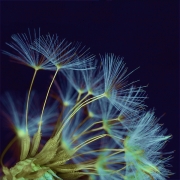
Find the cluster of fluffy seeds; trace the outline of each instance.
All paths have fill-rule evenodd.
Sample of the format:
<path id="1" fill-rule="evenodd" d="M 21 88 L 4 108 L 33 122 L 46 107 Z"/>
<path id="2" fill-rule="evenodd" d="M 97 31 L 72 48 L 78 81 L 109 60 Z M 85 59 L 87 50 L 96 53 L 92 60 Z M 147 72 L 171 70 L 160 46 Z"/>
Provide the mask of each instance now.
<path id="1" fill-rule="evenodd" d="M 7 92 L 1 101 L 4 108 L 5 117 L 9 118 L 16 136 L 8 145 L 3 152 L 1 158 L 2 169 L 4 174 L 3 180 L 24 180 L 28 179 L 45 180 L 51 180 L 55 179 L 66 180 L 75 180 L 79 179 L 100 180 L 165 180 L 171 173 L 165 166 L 171 157 L 163 158 L 162 149 L 166 141 L 170 138 L 158 123 L 153 110 L 146 111 L 144 101 L 147 97 L 143 87 L 135 87 L 134 82 L 130 83 L 126 82 L 128 77 L 133 71 L 128 74 L 123 59 L 112 54 L 106 54 L 97 58 L 78 43 L 70 43 L 65 40 L 59 40 L 57 35 L 50 35 L 42 36 L 38 33 L 34 32 L 33 38 L 29 31 L 29 36 L 25 34 L 12 36 L 13 42 L 7 44 L 16 52 L 12 53 L 4 51 L 2 52 L 11 57 L 17 62 L 28 66 L 34 69 L 34 73 L 27 96 L 21 103 Z M 36 75 L 41 69 L 55 71 L 54 75 L 48 89 L 43 105 L 41 107 L 37 102 L 36 92 L 32 91 Z M 13 143 L 18 140 L 21 143 L 19 156 L 20 160 L 12 167 L 6 167 L 3 163 L 3 157 Z M 48 140 L 43 139 L 45 136 Z"/>

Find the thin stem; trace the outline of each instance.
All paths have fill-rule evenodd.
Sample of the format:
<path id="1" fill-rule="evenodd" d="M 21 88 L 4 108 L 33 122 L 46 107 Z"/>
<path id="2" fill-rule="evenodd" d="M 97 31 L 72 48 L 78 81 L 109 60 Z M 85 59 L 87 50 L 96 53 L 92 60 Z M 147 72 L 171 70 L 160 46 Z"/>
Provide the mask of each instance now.
<path id="1" fill-rule="evenodd" d="M 111 137 L 112 139 L 112 137 L 116 138 L 120 140 L 125 140 L 121 138 L 120 138 L 117 136 L 112 135 L 108 134 L 101 134 L 103 135 L 98 135 L 91 138 L 85 141 L 74 148 L 75 150 L 75 152 L 82 148 L 84 146 L 90 143 L 95 141 L 104 137 Z"/>
<path id="2" fill-rule="evenodd" d="M 82 104 L 87 102 L 96 98 L 102 97 L 103 96 L 104 98 L 105 94 L 106 93 L 102 93 L 102 94 L 95 96 L 84 101 Z M 83 100 L 88 96 L 91 94 L 89 93 L 79 102 L 77 103 L 79 103 Z"/>
<path id="3" fill-rule="evenodd" d="M 2 153 L 1 158 L 1 165 L 3 168 L 3 162 L 2 161 L 5 154 L 12 145 L 17 139 L 17 136 L 15 136 L 6 147 Z"/>
<path id="4" fill-rule="evenodd" d="M 99 135 L 89 139 L 80 144 L 76 147 L 75 148 L 74 147 L 75 151 L 77 151 L 83 147 L 84 146 L 90 143 L 95 141 L 104 137 L 109 136 L 108 134 L 101 134 L 103 135 Z"/>
<path id="5" fill-rule="evenodd" d="M 104 94 L 101 94 L 101 95 L 91 98 L 87 100 L 78 106 L 74 111 L 69 117 L 67 120 L 71 119 L 76 113 L 78 111 L 83 107 L 92 102 L 104 97 Z"/>
<path id="6" fill-rule="evenodd" d="M 82 101 L 90 95 L 89 93 L 87 94 L 85 94 L 87 95 L 83 97 L 80 101 L 76 103 L 72 109 L 67 113 L 64 119 L 71 113 L 69 112 L 72 112 Z"/>
<path id="7" fill-rule="evenodd" d="M 77 139 L 83 135 L 93 132 L 98 131 L 104 129 L 103 127 L 98 127 L 100 128 L 96 128 L 88 131 L 84 131 L 80 134 L 74 137 L 72 143 L 76 141 Z"/>
<path id="8" fill-rule="evenodd" d="M 82 94 L 83 93 L 79 92 L 78 95 L 76 102 L 78 102 Z"/>
<path id="9" fill-rule="evenodd" d="M 75 108 L 85 99 L 90 95 L 90 93 L 87 93 L 80 101 L 79 101 L 80 98 L 77 98 L 78 100 L 74 107 L 71 109 L 71 111 Z M 78 96 L 79 96 L 79 95 Z M 78 102 L 79 101 L 79 102 Z"/>
<path id="10" fill-rule="evenodd" d="M 80 101 L 76 103 L 72 109 L 68 112 L 63 120 L 67 117 L 69 116 L 67 115 L 69 115 L 72 110 L 73 112 L 73 108 L 74 109 L 86 98 L 91 94 L 89 93 L 87 93 Z M 58 131 L 56 128 L 56 133 L 57 135 L 57 131 Z M 60 129 L 62 127 L 57 128 Z M 76 130 L 74 132 L 78 129 L 76 127 Z M 80 92 L 79 94 L 81 94 Z M 79 95 L 78 94 L 78 96 L 79 96 Z"/>
<path id="11" fill-rule="evenodd" d="M 82 124 L 88 119 L 89 119 L 89 116 L 88 116 L 85 118 L 84 119 L 78 126 L 79 127 L 75 127 L 77 128 L 72 132 L 71 137 L 74 133 L 75 135 L 75 133 Z"/>
<path id="12" fill-rule="evenodd" d="M 91 172 L 86 172 L 88 173 L 84 172 L 81 172 L 81 174 L 87 175 L 91 175 L 89 174 L 94 175 L 99 175 L 99 173 Z"/>
<path id="13" fill-rule="evenodd" d="M 28 108 L 29 104 L 30 95 L 33 83 L 37 72 L 37 69 L 35 69 L 34 73 L 30 86 L 27 99 L 26 110 L 26 131 L 28 134 L 28 110 L 29 106 Z"/>
<path id="14" fill-rule="evenodd" d="M 119 153 L 120 152 L 117 152 L 113 153 L 107 156 L 109 157 L 113 156 Z M 125 152 L 125 150 L 124 148 L 122 152 Z"/>
<path id="15" fill-rule="evenodd" d="M 42 119 L 45 107 L 49 93 L 52 85 L 56 76 L 58 71 L 59 71 L 59 68 L 57 68 L 57 69 L 50 84 L 47 92 L 43 106 L 41 116 L 40 118 L 39 129 L 41 129 L 42 121 Z"/>
<path id="16" fill-rule="evenodd" d="M 106 148 L 108 149 L 104 148 L 106 149 L 100 149 L 84 152 L 86 153 L 82 153 L 72 157 L 72 159 L 83 155 L 91 153 L 89 154 L 91 154 L 95 152 L 97 152 L 101 151 L 99 152 L 104 151 L 115 151 L 117 154 L 125 151 L 125 149 L 110 149 Z M 115 154 L 114 152 L 113 154 Z"/>
<path id="17" fill-rule="evenodd" d="M 60 122 L 65 109 L 65 106 L 63 106 L 62 110 L 59 116 L 56 124 L 53 132 L 51 137 L 53 137 L 57 132 L 59 128 L 57 127 L 61 127 L 61 123 Z"/>
<path id="18" fill-rule="evenodd" d="M 96 128 L 90 131 L 86 131 L 95 125 L 98 124 L 102 123 L 103 125 L 103 121 L 101 120 L 102 121 L 95 122 L 93 123 L 85 129 L 84 130 L 82 133 L 74 137 L 74 141 L 73 142 L 78 139 L 81 135 L 88 134 L 88 133 L 103 129 L 104 129 L 104 127 Z M 108 121 L 108 122 L 111 121 L 117 120 L 115 119 L 111 119 L 109 120 Z M 81 125 L 82 125 L 83 122 L 82 122 L 78 127 Z"/>
<path id="19" fill-rule="evenodd" d="M 92 102 L 104 97 L 105 96 L 104 93 L 102 94 L 97 96 L 89 99 L 84 102 L 78 106 L 66 120 L 65 122 L 59 131 L 60 134 L 65 126 L 74 115 L 83 107 Z M 63 121 L 64 123 L 64 120 Z"/>
<path id="20" fill-rule="evenodd" d="M 95 97 L 89 99 L 85 101 L 81 104 L 80 103 L 79 107 L 78 107 L 74 110 L 74 114 L 75 113 L 80 109 L 90 103 L 99 99 L 101 99 L 102 98 L 106 95 L 103 94 L 99 95 Z M 72 112 L 72 114 L 73 114 L 73 113 Z"/>

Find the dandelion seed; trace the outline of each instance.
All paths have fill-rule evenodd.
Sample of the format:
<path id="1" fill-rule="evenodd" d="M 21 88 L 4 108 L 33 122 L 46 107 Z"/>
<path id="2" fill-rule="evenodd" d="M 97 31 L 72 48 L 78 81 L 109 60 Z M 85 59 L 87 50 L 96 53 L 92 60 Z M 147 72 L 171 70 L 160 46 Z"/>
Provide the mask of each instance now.
<path id="1" fill-rule="evenodd" d="M 103 57 L 101 57 L 102 62 L 103 66 L 104 78 L 104 91 L 105 95 L 110 101 L 118 110 L 122 110 L 127 112 L 128 113 L 135 113 L 139 111 L 140 107 L 142 108 L 144 107 L 143 102 L 146 99 L 145 92 L 142 88 L 143 87 L 135 87 L 130 85 L 135 82 L 133 82 L 128 84 L 126 83 L 128 77 L 133 71 L 128 74 L 126 74 L 127 70 L 127 68 L 125 68 L 125 63 L 123 62 L 123 58 L 117 57 L 113 54 L 107 54 Z"/>
<path id="2" fill-rule="evenodd" d="M 94 56 L 89 54 L 88 50 L 85 50 L 83 53 L 84 47 L 80 49 L 80 43 L 76 43 L 74 44 L 66 42 L 65 39 L 59 42 L 58 37 L 57 35 L 52 35 L 52 37 L 49 33 L 46 37 L 42 36 L 38 39 L 35 40 L 33 45 L 30 47 L 33 49 L 44 55 L 49 61 L 57 67 L 57 69 L 74 69 L 78 70 L 87 68 L 88 65 L 92 65 L 92 62 L 94 58 Z"/>
<path id="3" fill-rule="evenodd" d="M 40 28 L 38 33 L 38 35 L 34 29 L 34 35 L 33 40 L 30 31 L 29 29 L 28 35 L 24 34 L 16 34 L 12 35 L 12 39 L 15 41 L 11 43 L 5 43 L 9 46 L 16 51 L 16 54 L 13 54 L 6 51 L 3 51 L 3 53 L 11 57 L 15 60 L 15 62 L 26 65 L 35 69 L 36 70 L 42 69 L 51 70 L 55 70 L 55 66 L 46 58 L 41 54 L 33 49 L 31 47 L 35 39 L 40 39 Z M 37 48 L 41 45 L 40 44 L 36 44 Z"/>
<path id="4" fill-rule="evenodd" d="M 161 154 L 160 150 L 161 150 L 163 146 L 165 141 L 166 141 L 171 137 L 169 136 L 164 136 L 164 132 L 162 131 L 160 126 L 159 126 L 155 120 L 154 112 L 147 112 L 141 116 L 140 120 L 136 121 L 136 126 L 133 121 L 132 124 L 127 124 L 130 129 L 129 133 L 126 138 L 124 142 L 125 154 L 125 159 L 128 165 L 126 169 L 126 179 L 132 178 L 133 179 L 144 179 L 148 178 L 148 176 L 152 179 L 163 179 L 169 175 L 170 171 L 166 169 L 165 168 L 163 164 L 165 164 L 166 160 L 164 158 L 164 160 L 160 158 Z"/>
<path id="5" fill-rule="evenodd" d="M 25 117 L 26 107 L 24 104 L 24 99 L 19 97 L 17 101 L 16 99 L 18 96 L 15 98 L 14 94 L 7 93 L 2 97 L 1 98 L 1 102 L 3 110 L 3 116 L 7 118 L 12 127 L 14 132 L 19 136 L 20 134 L 20 136 L 26 133 L 26 128 Z M 28 130 L 29 134 L 32 137 L 34 135 L 38 128 L 38 122 L 40 118 L 41 109 L 40 107 L 40 103 L 37 96 L 36 96 L 34 92 L 33 91 L 29 104 L 31 110 L 28 116 L 29 120 Z M 47 137 L 52 133 L 53 127 L 50 126 L 51 123 L 55 122 L 56 118 L 58 117 L 57 104 L 57 103 L 52 104 L 52 102 L 50 106 L 48 103 L 48 107 L 46 109 L 45 114 L 43 120 L 43 127 L 42 131 L 43 135 L 47 136 Z"/>

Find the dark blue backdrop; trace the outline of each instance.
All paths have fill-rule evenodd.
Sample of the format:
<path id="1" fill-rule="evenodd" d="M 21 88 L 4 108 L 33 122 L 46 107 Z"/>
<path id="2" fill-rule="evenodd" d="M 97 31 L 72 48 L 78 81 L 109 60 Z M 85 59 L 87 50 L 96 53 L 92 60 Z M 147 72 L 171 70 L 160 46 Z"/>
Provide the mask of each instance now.
<path id="1" fill-rule="evenodd" d="M 134 80 L 140 79 L 139 85 L 145 85 L 149 84 L 147 91 L 149 98 L 146 102 L 149 108 L 155 108 L 158 117 L 165 113 L 167 114 L 159 121 L 164 124 L 164 128 L 168 128 L 168 133 L 173 135 L 173 138 L 166 147 L 166 151 L 176 150 L 174 157 L 171 161 L 172 167 L 172 171 L 177 173 L 169 179 L 179 179 L 179 161 L 180 163 L 179 152 L 180 136 L 179 132 L 180 128 L 179 123 L 179 39 L 179 2 L 175 0 L 171 1 L 162 0 L 156 1 L 130 1 L 119 1 L 119 3 L 109 2 L 98 2 L 94 1 L 88 2 L 83 2 L 37 1 L 5 1 L 1 2 L 1 49 L 11 51 L 11 49 L 5 45 L 5 42 L 10 42 L 12 33 L 27 33 L 28 28 L 37 30 L 40 26 L 42 34 L 51 33 L 57 33 L 60 38 L 66 38 L 70 41 L 79 41 L 91 48 L 91 52 L 97 55 L 111 52 L 124 57 L 124 59 L 130 71 L 140 66 L 140 69 L 135 72 L 129 79 Z M 25 94 L 29 87 L 29 84 L 34 71 L 27 67 L 17 64 L 9 62 L 9 57 L 1 54 L 1 94 L 7 91 L 19 92 L 19 94 Z M 43 94 L 45 88 L 47 88 L 50 81 L 49 76 L 52 73 L 43 71 L 37 78 L 34 86 L 39 93 Z M 6 128 L 1 118 L 1 148 L 1 152 L 11 137 Z"/>

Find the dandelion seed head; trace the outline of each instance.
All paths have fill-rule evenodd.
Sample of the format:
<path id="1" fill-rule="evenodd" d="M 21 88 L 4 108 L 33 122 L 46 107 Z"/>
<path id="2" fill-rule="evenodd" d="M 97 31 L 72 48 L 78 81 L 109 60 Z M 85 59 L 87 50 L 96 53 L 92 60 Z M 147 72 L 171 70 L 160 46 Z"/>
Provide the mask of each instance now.
<path id="1" fill-rule="evenodd" d="M 33 38 L 24 34 L 12 36 L 14 42 L 8 45 L 15 50 L 17 54 L 4 52 L 19 62 L 35 68 L 35 70 L 25 103 L 16 101 L 10 94 L 6 94 L 2 101 L 3 106 L 5 110 L 4 114 L 13 126 L 16 136 L 9 144 L 3 153 L 1 160 L 5 179 L 46 179 L 75 180 L 88 178 L 92 180 L 138 180 L 157 179 L 164 180 L 171 172 L 166 168 L 167 164 L 171 157 L 163 158 L 162 149 L 171 136 L 166 135 L 167 130 L 162 128 L 154 114 L 154 111 L 146 111 L 144 101 L 147 97 L 143 86 L 137 88 L 134 84 L 136 81 L 129 83 L 127 81 L 128 76 L 134 72 L 127 73 L 126 65 L 121 57 L 110 54 L 105 54 L 105 56 L 100 56 L 101 66 L 95 56 L 89 54 L 89 49 L 85 50 L 85 47 L 81 47 L 81 43 L 71 43 L 65 40 L 59 40 L 58 34 L 42 36 L 34 34 Z M 42 104 L 37 104 L 34 91 L 32 91 L 36 73 L 39 69 L 52 70 L 56 70 L 48 89 L 45 99 Z M 20 141 L 20 161 L 10 168 L 4 166 L 2 162 L 3 157 L 9 147 L 15 142 L 16 138 Z"/>

